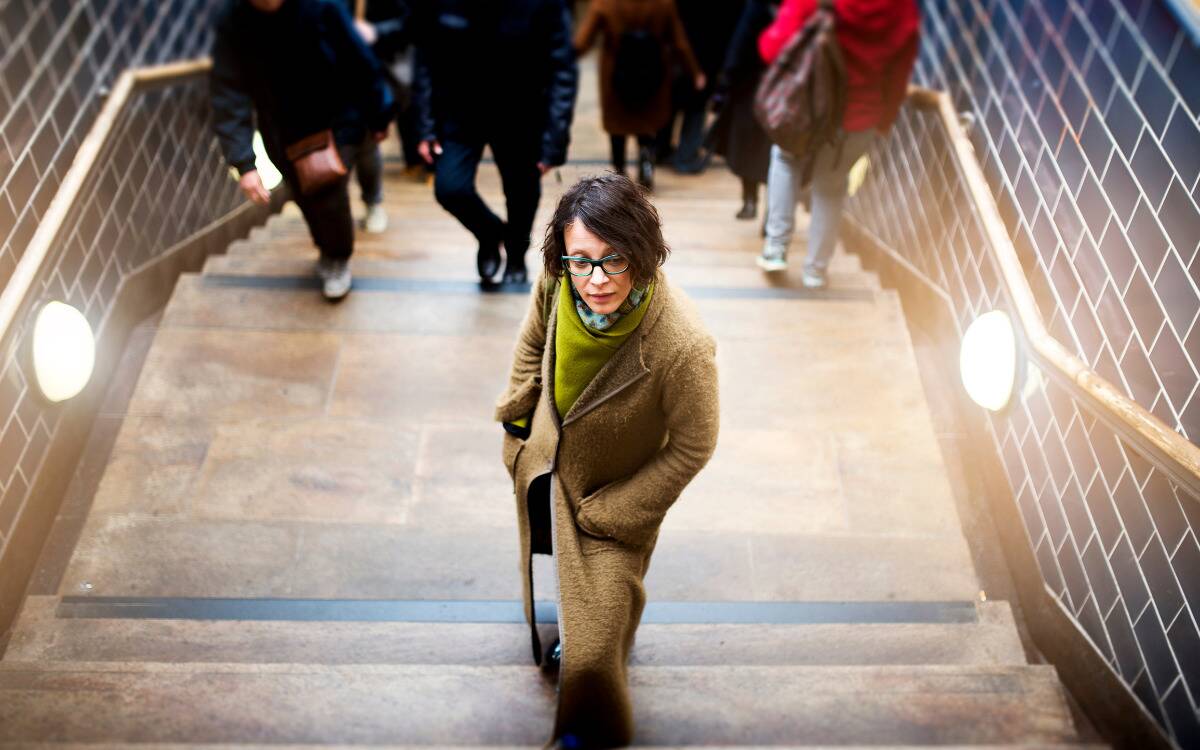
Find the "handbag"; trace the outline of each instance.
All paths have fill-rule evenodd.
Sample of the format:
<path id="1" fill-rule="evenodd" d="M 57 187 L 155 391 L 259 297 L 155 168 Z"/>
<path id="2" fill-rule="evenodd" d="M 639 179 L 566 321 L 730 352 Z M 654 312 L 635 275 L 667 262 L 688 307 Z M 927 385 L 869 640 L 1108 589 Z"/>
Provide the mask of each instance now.
<path id="1" fill-rule="evenodd" d="M 294 169 L 297 179 L 300 192 L 305 195 L 311 194 L 339 180 L 347 175 L 348 171 L 338 152 L 332 131 L 327 129 L 304 138 L 286 147 L 285 152 Z"/>

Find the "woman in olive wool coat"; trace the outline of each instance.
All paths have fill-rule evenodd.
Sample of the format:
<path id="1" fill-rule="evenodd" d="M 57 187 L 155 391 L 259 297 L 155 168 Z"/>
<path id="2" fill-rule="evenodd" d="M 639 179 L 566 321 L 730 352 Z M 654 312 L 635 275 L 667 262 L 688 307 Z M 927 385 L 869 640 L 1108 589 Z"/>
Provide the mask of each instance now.
<path id="1" fill-rule="evenodd" d="M 633 735 L 632 710 L 627 683 L 627 662 L 645 602 L 643 582 L 664 514 L 713 453 L 719 428 L 715 344 L 682 292 L 671 287 L 658 269 L 667 254 L 656 210 L 626 176 L 609 173 L 580 181 L 562 197 L 543 245 L 545 271 L 533 287 L 531 305 L 516 347 L 510 382 L 496 409 L 496 419 L 505 424 L 503 456 L 516 493 L 525 611 L 531 626 L 535 661 L 543 660 L 533 616 L 532 552 L 553 553 L 557 566 L 560 654 L 558 704 L 553 739 L 577 747 L 613 747 L 630 743 Z"/>

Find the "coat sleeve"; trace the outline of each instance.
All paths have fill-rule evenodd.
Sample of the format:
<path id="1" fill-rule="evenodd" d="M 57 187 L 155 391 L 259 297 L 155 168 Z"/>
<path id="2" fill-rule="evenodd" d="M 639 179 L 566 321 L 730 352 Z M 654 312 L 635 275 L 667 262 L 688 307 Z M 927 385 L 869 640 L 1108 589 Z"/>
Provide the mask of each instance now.
<path id="1" fill-rule="evenodd" d="M 562 0 L 552 0 L 548 4 L 547 13 L 549 48 L 549 79 L 547 89 L 548 108 L 546 126 L 543 136 L 541 162 L 549 167 L 565 164 L 578 84 L 578 72 L 570 34 L 571 22 L 569 10 Z"/>
<path id="2" fill-rule="evenodd" d="M 894 59 L 888 71 L 889 75 L 884 84 L 882 111 L 877 127 L 881 131 L 886 131 L 894 123 L 907 92 L 907 87 L 918 52 L 919 43 L 915 30 L 912 36 Z"/>
<path id="3" fill-rule="evenodd" d="M 429 49 L 418 41 L 414 53 L 414 69 L 411 93 L 418 135 L 421 141 L 432 141 L 438 137 L 438 129 L 433 104 L 432 88 L 433 84 Z"/>
<path id="4" fill-rule="evenodd" d="M 495 421 L 511 423 L 528 416 L 534 409 L 541 394 L 542 384 L 542 362 L 546 344 L 549 288 L 555 285 L 542 273 L 534 284 L 529 306 L 515 349 L 508 387 L 498 400 L 494 415 Z"/>
<path id="5" fill-rule="evenodd" d="M 697 76 L 702 74 L 703 70 L 697 60 L 693 51 L 686 32 L 681 20 L 674 0 L 667 0 L 669 8 L 671 43 L 692 75 Z"/>
<path id="6" fill-rule="evenodd" d="M 600 7 L 603 0 L 593 0 L 589 4 L 585 15 L 577 30 L 574 41 L 575 50 L 580 54 L 586 53 L 594 45 L 596 36 L 600 32 L 602 23 L 602 11 Z"/>
<path id="7" fill-rule="evenodd" d="M 366 125 L 371 132 L 385 131 L 392 120 L 394 112 L 394 100 L 378 60 L 359 35 L 347 10 L 341 4 L 326 4 L 325 29 L 336 56 L 338 65 L 345 71 L 345 80 L 354 82 L 358 92 Z"/>
<path id="8" fill-rule="evenodd" d="M 227 163 L 236 168 L 240 175 L 255 170 L 255 157 L 252 146 L 254 129 L 253 114 L 253 103 L 242 76 L 235 50 L 227 28 L 222 24 L 217 27 L 212 53 L 212 66 L 210 76 L 210 93 L 215 134 Z"/>
<path id="9" fill-rule="evenodd" d="M 715 359 L 715 343 L 708 337 L 679 358 L 664 376 L 663 407 L 668 427 L 668 441 L 648 463 L 631 476 L 607 485 L 581 500 L 576 521 L 585 532 L 635 546 L 644 546 L 652 541 L 667 511 L 685 487 L 706 464 L 715 449 L 719 425 L 718 382 Z"/>
<path id="10" fill-rule="evenodd" d="M 758 44 L 761 57 L 768 65 L 772 63 L 789 41 L 794 37 L 808 17 L 814 12 L 816 5 L 815 0 L 784 0 L 774 21 L 759 37 Z"/>

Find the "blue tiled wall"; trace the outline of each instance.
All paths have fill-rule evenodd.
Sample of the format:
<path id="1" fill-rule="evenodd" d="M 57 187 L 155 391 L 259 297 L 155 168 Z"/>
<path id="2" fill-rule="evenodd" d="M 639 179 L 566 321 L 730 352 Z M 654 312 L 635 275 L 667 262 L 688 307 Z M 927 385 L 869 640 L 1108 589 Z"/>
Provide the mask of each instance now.
<path id="1" fill-rule="evenodd" d="M 1200 249 L 1200 52 L 1163 0 L 929 0 L 923 3 L 923 40 L 916 76 L 919 83 L 949 92 L 961 112 L 968 114 L 975 151 L 1052 334 L 1102 375 L 1193 442 L 1200 440 Z M 1144 706 L 1183 747 L 1200 747 L 1200 537 L 1200 498 L 1186 494 L 1055 382 L 1044 382 L 990 424 L 1046 584 Z M 977 314 L 1007 305 L 978 220 L 936 117 L 906 108 L 890 137 L 874 151 L 871 178 L 852 202 L 851 214 L 861 227 L 910 262 L 946 302 L 961 332 Z"/>

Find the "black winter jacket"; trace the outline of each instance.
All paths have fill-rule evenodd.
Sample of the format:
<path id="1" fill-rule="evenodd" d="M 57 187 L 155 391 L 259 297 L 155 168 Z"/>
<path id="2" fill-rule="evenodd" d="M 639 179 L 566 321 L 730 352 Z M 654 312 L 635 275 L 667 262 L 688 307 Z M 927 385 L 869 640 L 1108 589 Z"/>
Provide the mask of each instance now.
<path id="1" fill-rule="evenodd" d="M 579 78 L 571 38 L 571 15 L 564 0 L 418 0 L 413 3 L 416 53 L 413 95 L 419 118 L 419 130 L 423 140 L 457 138 L 471 141 L 486 140 L 493 134 L 530 131 L 541 136 L 540 161 L 552 167 L 563 164 L 566 157 Z"/>
<path id="2" fill-rule="evenodd" d="M 393 99 L 378 62 L 359 37 L 346 10 L 335 0 L 287 0 L 275 13 L 263 13 L 253 8 L 246 0 L 227 0 L 217 18 L 210 81 L 215 130 L 226 160 L 242 174 L 255 168 L 251 137 L 257 124 L 270 159 L 287 173 L 286 145 L 331 127 L 339 144 L 361 143 L 367 133 L 385 130 L 392 117 Z"/>

